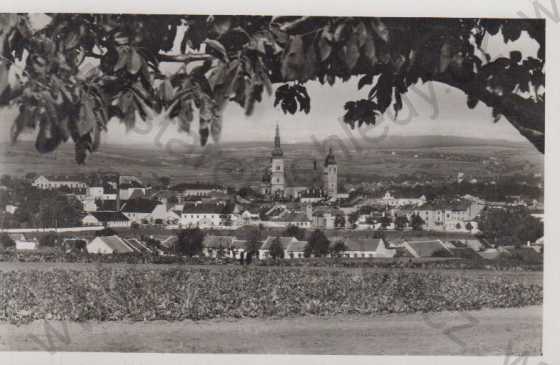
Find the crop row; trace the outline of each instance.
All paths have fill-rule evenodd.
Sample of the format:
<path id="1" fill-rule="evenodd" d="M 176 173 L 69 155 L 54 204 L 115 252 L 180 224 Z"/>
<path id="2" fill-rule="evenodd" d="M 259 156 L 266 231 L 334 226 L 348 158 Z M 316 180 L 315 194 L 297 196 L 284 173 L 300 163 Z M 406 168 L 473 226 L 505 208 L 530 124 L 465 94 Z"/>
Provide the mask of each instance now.
<path id="1" fill-rule="evenodd" d="M 139 271 L 132 268 L 101 268 L 91 271 L 57 270 L 47 271 L 20 271 L 0 272 L 0 321 L 23 323 L 38 319 L 51 319 L 81 321 L 86 320 L 131 320 L 135 321 L 259 317 L 278 317 L 302 315 L 368 314 L 397 312 L 426 312 L 448 310 L 470 310 L 485 307 L 516 307 L 542 303 L 542 286 L 524 283 L 510 278 L 447 276 L 441 273 L 419 272 L 363 272 L 311 269 L 303 270 L 295 268 L 288 269 L 231 267 L 222 269 L 190 268 Z"/>

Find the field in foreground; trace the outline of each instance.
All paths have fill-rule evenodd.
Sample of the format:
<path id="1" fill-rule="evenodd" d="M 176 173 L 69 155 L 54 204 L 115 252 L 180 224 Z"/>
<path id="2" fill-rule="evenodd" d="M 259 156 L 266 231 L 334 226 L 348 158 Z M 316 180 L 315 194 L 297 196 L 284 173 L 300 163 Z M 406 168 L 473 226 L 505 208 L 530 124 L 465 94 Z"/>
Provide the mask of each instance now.
<path id="1" fill-rule="evenodd" d="M 267 267 L 229 267 L 217 269 L 213 267 L 175 267 L 157 270 L 105 266 L 83 271 L 68 269 L 0 271 L 0 321 L 18 324 L 44 319 L 49 320 L 97 321 L 196 320 L 244 318 L 278 318 L 313 315 L 328 316 L 339 315 L 429 312 L 517 307 L 542 304 L 542 284 L 532 282 L 523 275 L 497 276 L 491 270 L 484 274 L 478 272 L 450 275 L 444 271 L 360 270 L 338 270 L 319 268 L 310 269 Z"/>
<path id="2" fill-rule="evenodd" d="M 163 321 L 137 322 L 123 321 L 103 322 L 37 321 L 19 326 L 0 322 L 0 351 L 97 351 L 122 352 L 246 353 L 309 354 L 440 355 L 489 355 L 524 354 L 537 355 L 541 354 L 542 306 L 530 306 L 521 308 L 482 309 L 477 311 L 402 314 L 398 313 L 371 316 L 341 315 L 329 317 L 308 316 L 279 319 L 243 319 L 230 321 L 218 320 L 192 321 L 188 320 L 171 322 Z"/>

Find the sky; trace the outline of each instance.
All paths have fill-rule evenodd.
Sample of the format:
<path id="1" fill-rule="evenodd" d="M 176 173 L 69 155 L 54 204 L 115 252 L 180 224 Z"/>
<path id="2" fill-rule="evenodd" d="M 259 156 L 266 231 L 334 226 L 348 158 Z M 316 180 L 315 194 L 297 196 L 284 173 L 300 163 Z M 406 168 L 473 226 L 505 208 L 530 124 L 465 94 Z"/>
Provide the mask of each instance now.
<path id="1" fill-rule="evenodd" d="M 357 87 L 358 78 L 353 78 L 343 84 L 339 78 L 334 86 L 323 86 L 316 82 L 310 82 L 306 84 L 311 100 L 311 110 L 308 115 L 302 112 L 294 115 L 286 115 L 278 108 L 273 107 L 274 97 L 264 94 L 262 102 L 256 104 L 253 114 L 247 117 L 241 107 L 230 102 L 224 111 L 221 141 L 226 142 L 251 141 L 269 141 L 273 139 L 275 124 L 279 124 L 283 143 L 290 143 L 310 141 L 312 137 L 321 140 L 333 135 L 346 139 L 351 132 L 357 138 L 365 134 L 369 137 L 385 135 L 417 136 L 422 135 L 448 135 L 516 141 L 526 141 L 504 118 L 494 124 L 490 108 L 481 103 L 471 110 L 466 106 L 466 95 L 460 91 L 443 84 L 435 83 L 418 84 L 409 90 L 404 99 L 404 106 L 395 121 L 391 106 L 388 112 L 376 126 L 350 132 L 341 121 L 344 113 L 344 102 L 368 97 L 368 86 L 359 91 Z M 116 120 L 111 120 L 108 127 L 108 132 L 102 137 L 103 143 L 120 144 L 146 144 L 174 139 L 180 139 L 186 143 L 197 143 L 198 138 L 196 134 L 190 136 L 183 132 L 178 132 L 176 124 L 158 120 L 138 124 L 138 128 L 127 132 L 123 124 Z M 511 50 L 520 50 L 524 57 L 535 56 L 538 45 L 525 34 L 518 41 L 504 44 L 500 35 L 486 38 L 486 48 L 493 58 L 503 55 L 508 55 Z M 3 121 L 0 133 L 5 136 L 15 116 L 14 110 L 0 110 L 0 117 Z M 34 24 L 39 27 L 49 18 L 34 16 Z M 177 65 L 162 65 L 163 72 L 172 72 Z M 169 53 L 178 53 L 180 36 L 176 40 L 176 48 Z M 198 128 L 195 122 L 193 130 Z"/>

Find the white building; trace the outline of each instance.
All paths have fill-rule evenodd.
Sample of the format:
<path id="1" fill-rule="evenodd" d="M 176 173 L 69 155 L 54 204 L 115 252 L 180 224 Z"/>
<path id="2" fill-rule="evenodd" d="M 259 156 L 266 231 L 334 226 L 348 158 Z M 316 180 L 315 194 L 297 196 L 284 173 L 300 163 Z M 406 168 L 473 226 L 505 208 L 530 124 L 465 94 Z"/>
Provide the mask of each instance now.
<path id="1" fill-rule="evenodd" d="M 193 183 L 182 183 L 174 186 L 170 189 L 176 193 L 178 197 L 209 197 L 216 194 L 221 193 L 226 193 L 226 189 L 221 186 L 216 185 L 212 184 L 199 182 Z"/>
<path id="2" fill-rule="evenodd" d="M 86 190 L 86 195 L 85 193 L 86 198 L 92 199 L 95 200 L 116 200 L 118 194 L 114 193 L 105 193 L 104 188 L 102 187 L 88 187 Z"/>
<path id="3" fill-rule="evenodd" d="M 180 223 L 182 227 L 195 227 L 206 228 L 227 226 L 233 224 L 232 213 L 234 208 L 219 200 L 218 202 L 198 202 L 186 203 L 183 208 Z"/>
<path id="4" fill-rule="evenodd" d="M 39 189 L 46 190 L 58 189 L 64 187 L 71 189 L 87 189 L 87 184 L 83 182 L 75 180 L 69 180 L 52 177 L 48 178 L 42 175 L 33 180 L 32 186 L 33 186 Z"/>
<path id="5" fill-rule="evenodd" d="M 38 246 L 38 242 L 36 238 L 29 239 L 23 234 L 9 234 L 9 236 L 15 243 L 16 250 L 36 250 Z"/>
<path id="6" fill-rule="evenodd" d="M 82 220 L 82 226 L 94 226 L 117 227 L 130 227 L 131 222 L 122 212 L 116 211 L 97 211 L 88 213 Z"/>
<path id="7" fill-rule="evenodd" d="M 239 240 L 233 236 L 224 236 L 208 235 L 204 237 L 203 248 L 203 255 L 210 257 L 219 257 L 221 254 L 223 257 L 236 258 L 240 258 L 246 251 L 246 247 L 247 241 L 243 240 Z"/>
<path id="8" fill-rule="evenodd" d="M 17 206 L 11 204 L 7 204 L 5 207 L 5 212 L 10 214 L 14 214 L 18 208 Z"/>
<path id="9" fill-rule="evenodd" d="M 400 198 L 393 196 L 390 192 L 386 192 L 384 196 L 380 199 L 379 203 L 380 203 L 386 206 L 393 207 L 414 206 L 421 206 L 426 203 L 426 197 L 423 195 L 417 198 L 400 197 Z"/>
<path id="10" fill-rule="evenodd" d="M 136 251 L 122 239 L 118 236 L 114 235 L 112 236 L 103 236 L 97 237 L 87 244 L 87 252 L 90 253 L 102 254 L 125 253 L 131 253 Z"/>
<path id="11" fill-rule="evenodd" d="M 259 250 L 259 259 L 266 259 L 271 257 L 270 252 L 271 246 L 276 239 L 278 239 L 283 248 L 284 252 L 283 258 L 287 259 L 292 258 L 303 258 L 305 246 L 307 245 L 307 241 L 300 241 L 294 237 L 282 236 L 268 236 L 264 241 Z"/>
<path id="12" fill-rule="evenodd" d="M 356 238 L 334 237 L 329 239 L 332 247 L 338 242 L 343 242 L 346 248 L 345 250 L 340 253 L 341 256 L 351 258 L 393 258 L 396 254 L 397 249 L 388 247 L 388 244 L 381 238 Z"/>
<path id="13" fill-rule="evenodd" d="M 143 224 L 167 224 L 168 212 L 166 205 L 156 201 L 145 199 L 133 199 L 127 201 L 123 206 L 121 210 L 122 212 L 130 221 Z"/>

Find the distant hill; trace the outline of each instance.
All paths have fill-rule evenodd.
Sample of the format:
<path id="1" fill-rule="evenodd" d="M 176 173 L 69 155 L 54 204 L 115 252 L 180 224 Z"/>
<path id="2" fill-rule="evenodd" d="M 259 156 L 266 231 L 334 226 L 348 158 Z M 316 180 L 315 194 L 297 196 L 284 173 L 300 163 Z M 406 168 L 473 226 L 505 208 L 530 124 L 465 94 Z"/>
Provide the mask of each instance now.
<path id="1" fill-rule="evenodd" d="M 371 143 L 358 137 L 353 140 L 368 149 L 401 149 L 424 148 L 447 147 L 488 146 L 518 148 L 532 148 L 529 142 L 518 142 L 499 139 L 489 139 L 454 136 L 430 135 L 416 136 L 403 136 L 393 135 L 387 137 L 380 141 L 376 141 Z M 272 139 L 269 141 L 253 141 L 231 142 L 222 142 L 220 147 L 227 148 L 253 148 L 268 147 L 272 145 Z M 147 149 L 150 145 L 142 144 L 127 145 L 127 147 L 141 149 Z M 283 142 L 282 145 L 300 145 L 302 146 L 312 144 L 312 142 L 304 143 L 306 142 L 289 143 Z M 342 139 L 345 143 L 349 144 L 354 143 L 348 139 Z M 196 148 L 191 152 L 196 152 Z"/>

